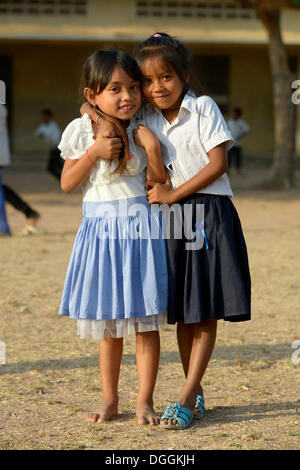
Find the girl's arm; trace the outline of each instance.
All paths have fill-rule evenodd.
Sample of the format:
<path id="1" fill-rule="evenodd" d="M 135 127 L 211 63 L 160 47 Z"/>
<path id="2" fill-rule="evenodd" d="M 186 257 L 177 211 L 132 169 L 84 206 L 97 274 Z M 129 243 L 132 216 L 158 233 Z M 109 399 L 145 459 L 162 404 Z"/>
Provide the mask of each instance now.
<path id="1" fill-rule="evenodd" d="M 159 140 L 157 138 L 146 126 L 140 126 L 133 131 L 134 140 L 137 145 L 144 148 L 146 152 L 147 156 L 147 170 L 146 175 L 147 181 L 154 181 L 160 183 L 165 183 L 167 177 L 167 173 L 163 164 L 161 153 Z"/>
<path id="2" fill-rule="evenodd" d="M 148 197 L 149 203 L 160 203 L 173 204 L 182 199 L 204 188 L 212 183 L 227 171 L 226 141 L 210 150 L 208 153 L 210 161 L 204 168 L 188 181 L 181 185 L 177 188 L 168 190 L 165 186 L 157 183 L 153 185 L 152 189 L 148 191 Z"/>
<path id="3" fill-rule="evenodd" d="M 65 192 L 70 193 L 78 189 L 86 180 L 95 164 L 96 164 L 99 158 L 105 158 L 104 155 L 112 155 L 113 158 L 118 158 L 122 145 L 119 138 L 108 138 L 99 134 L 98 134 L 94 144 L 84 153 L 80 159 L 66 159 L 61 176 L 61 189 Z"/>
<path id="4" fill-rule="evenodd" d="M 98 115 L 94 108 L 88 102 L 84 102 L 80 108 L 80 113 L 83 117 L 84 114 L 88 114 L 88 115 L 92 121 L 92 122 L 96 122 Z"/>
<path id="5" fill-rule="evenodd" d="M 162 159 L 159 142 L 158 141 L 154 143 L 148 147 L 146 145 L 145 148 L 147 155 L 147 166 L 146 177 L 147 181 L 155 181 L 159 183 L 165 183 L 167 175 Z"/>
<path id="6" fill-rule="evenodd" d="M 166 179 L 163 184 L 165 185 L 167 189 L 171 189 L 172 187 L 171 180 L 169 174 L 168 175 L 167 170 L 164 166 L 164 168 L 166 172 Z M 145 185 L 145 189 L 148 190 L 150 190 L 156 182 L 156 181 L 148 179 L 147 180 Z"/>
<path id="7" fill-rule="evenodd" d="M 61 188 L 63 192 L 70 193 L 78 189 L 86 180 L 93 167 L 93 165 L 89 160 L 86 153 L 79 159 L 71 159 L 67 158 L 65 161 L 61 176 Z"/>

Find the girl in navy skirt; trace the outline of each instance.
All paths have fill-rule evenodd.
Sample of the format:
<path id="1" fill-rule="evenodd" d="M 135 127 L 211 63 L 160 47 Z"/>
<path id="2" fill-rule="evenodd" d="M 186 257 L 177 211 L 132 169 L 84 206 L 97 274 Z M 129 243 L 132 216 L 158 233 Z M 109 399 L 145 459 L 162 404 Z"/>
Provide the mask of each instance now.
<path id="1" fill-rule="evenodd" d="M 142 119 L 160 140 L 164 162 L 172 182 L 172 187 L 154 181 L 150 182 L 151 188 L 148 192 L 148 199 L 151 204 L 162 203 L 180 206 L 181 212 L 180 217 L 176 216 L 170 229 L 170 237 L 167 241 L 168 251 L 168 323 L 177 325 L 177 337 L 183 367 L 186 377 L 186 383 L 177 401 L 167 406 L 166 412 L 161 419 L 161 425 L 166 428 L 181 429 L 188 427 L 194 418 L 200 418 L 204 412 L 204 400 L 201 382 L 215 345 L 218 319 L 235 322 L 250 320 L 250 277 L 246 245 L 238 215 L 231 201 L 233 195 L 227 175 L 227 161 L 226 152 L 233 144 L 232 137 L 216 103 L 208 96 L 197 97 L 189 88 L 190 68 L 190 52 L 181 42 L 163 33 L 156 33 L 136 48 L 134 55 L 143 74 L 143 94 L 148 103 L 143 109 Z M 184 236 L 178 239 L 178 224 L 182 224 Z M 204 209 L 200 218 L 200 207 Z"/>
<path id="2" fill-rule="evenodd" d="M 86 62 L 83 74 L 83 87 L 85 97 L 102 119 L 112 125 L 119 138 L 106 138 L 99 134 L 95 140 L 91 121 L 87 114 L 69 123 L 58 146 L 65 161 L 61 179 L 61 186 L 64 192 L 72 192 L 81 186 L 83 193 L 83 218 L 76 237 L 67 272 L 59 313 L 77 320 L 78 332 L 82 338 L 99 339 L 100 374 L 103 394 L 100 411 L 86 415 L 89 421 L 103 423 L 118 413 L 118 383 L 124 336 L 132 332 L 136 333 L 136 354 L 139 384 L 136 412 L 139 424 L 159 424 L 159 417 L 154 413 L 152 397 L 157 374 L 159 357 L 159 328 L 163 321 L 167 307 L 167 266 L 165 241 L 161 238 L 151 239 L 151 231 L 160 232 L 160 219 L 150 214 L 150 209 L 145 188 L 147 164 L 147 175 L 162 182 L 166 179 L 158 141 L 151 131 L 143 127 L 138 133 L 143 148 L 134 146 L 133 130 L 136 126 L 134 116 L 141 104 L 140 73 L 136 62 L 124 52 L 115 50 L 94 52 Z M 110 157 L 115 156 L 113 160 L 105 159 L 105 150 Z"/>

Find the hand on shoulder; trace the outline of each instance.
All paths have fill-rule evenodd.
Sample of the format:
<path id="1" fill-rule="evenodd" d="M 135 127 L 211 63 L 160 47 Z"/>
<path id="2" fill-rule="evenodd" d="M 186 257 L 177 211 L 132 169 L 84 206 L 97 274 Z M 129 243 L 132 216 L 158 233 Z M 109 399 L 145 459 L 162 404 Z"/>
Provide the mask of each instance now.
<path id="1" fill-rule="evenodd" d="M 142 125 L 139 125 L 138 128 L 133 130 L 133 136 L 135 144 L 145 149 L 146 150 L 157 145 L 159 145 L 159 142 L 157 138 L 150 129 Z"/>
<path id="2" fill-rule="evenodd" d="M 114 159 L 119 157 L 122 147 L 122 143 L 120 137 L 111 137 L 111 132 L 108 130 L 103 133 L 98 131 L 93 147 L 93 151 L 98 158 L 107 159 Z"/>

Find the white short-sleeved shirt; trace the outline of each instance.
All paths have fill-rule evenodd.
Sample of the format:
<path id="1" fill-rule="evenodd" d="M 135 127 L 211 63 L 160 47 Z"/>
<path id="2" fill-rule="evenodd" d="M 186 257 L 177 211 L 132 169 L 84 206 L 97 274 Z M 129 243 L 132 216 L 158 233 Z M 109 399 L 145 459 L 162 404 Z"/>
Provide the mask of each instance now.
<path id="1" fill-rule="evenodd" d="M 0 166 L 6 166 L 10 164 L 10 155 L 9 140 L 7 126 L 7 110 L 5 106 L 6 105 L 0 104 Z"/>
<path id="2" fill-rule="evenodd" d="M 236 119 L 230 118 L 227 121 L 227 123 L 228 127 L 235 141 L 235 146 L 237 147 L 241 147 L 242 145 L 241 139 L 243 135 L 244 135 L 250 131 L 250 127 L 246 121 L 244 119 L 240 118 Z"/>
<path id="3" fill-rule="evenodd" d="M 176 188 L 189 180 L 205 167 L 209 162 L 208 151 L 222 143 L 227 142 L 227 150 L 233 145 L 233 138 L 217 105 L 210 97 L 206 96 L 196 97 L 192 92 L 187 92 L 183 100 L 176 120 L 171 124 L 166 120 L 161 111 L 155 108 L 151 104 L 146 104 L 139 113 L 139 115 L 150 129 L 159 139 L 162 146 L 162 154 L 164 162 L 170 176 L 173 187 Z M 197 192 L 204 193 L 233 196 L 232 190 L 226 173 L 225 173 L 211 184 Z"/>
<path id="4" fill-rule="evenodd" d="M 51 120 L 47 123 L 43 123 L 39 125 L 37 129 L 35 131 L 35 135 L 44 137 L 45 142 L 47 146 L 51 149 L 56 148 L 61 138 L 61 132 L 59 127 L 57 123 L 56 122 Z"/>
<path id="5" fill-rule="evenodd" d="M 109 160 L 99 159 L 94 167 L 85 183 L 82 185 L 83 197 L 83 202 L 99 202 L 116 200 L 135 197 L 146 196 L 145 184 L 146 178 L 146 153 L 144 149 L 135 145 L 132 132 L 138 125 L 134 117 L 130 122 L 127 130 L 129 145 L 129 149 L 132 157 L 127 163 L 127 171 L 121 176 L 114 172 L 118 164 L 117 159 Z M 86 113 L 80 118 L 72 120 L 64 131 L 58 147 L 61 150 L 61 158 L 80 159 L 91 146 L 95 143 L 91 120 Z"/>

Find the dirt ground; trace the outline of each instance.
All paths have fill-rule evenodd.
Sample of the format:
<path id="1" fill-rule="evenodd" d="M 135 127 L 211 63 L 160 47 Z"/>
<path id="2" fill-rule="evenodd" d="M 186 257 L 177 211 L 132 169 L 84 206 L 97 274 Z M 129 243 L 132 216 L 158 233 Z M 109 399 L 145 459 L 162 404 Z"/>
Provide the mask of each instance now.
<path id="1" fill-rule="evenodd" d="M 38 226 L 47 232 L 38 236 L 25 237 L 19 234 L 24 224 L 24 217 L 10 206 L 6 207 L 13 236 L 0 238 L 0 339 L 6 343 L 6 365 L 0 365 L 0 449 L 7 449 L 174 449 L 186 450 L 205 449 L 300 449 L 300 364 L 295 360 L 297 353 L 292 347 L 292 342 L 300 339 L 300 189 L 287 192 L 264 192 L 237 189 L 234 201 L 240 215 L 248 247 L 253 287 L 251 321 L 237 324 L 222 321 L 218 323 L 217 343 L 203 382 L 206 402 L 206 415 L 185 431 L 167 431 L 155 426 L 136 426 L 135 399 L 137 395 L 137 377 L 135 363 L 135 336 L 125 338 L 120 381 L 120 415 L 107 424 L 97 425 L 84 421 L 85 410 L 95 410 L 101 397 L 98 366 L 97 342 L 79 339 L 76 333 L 76 322 L 57 315 L 65 274 L 76 231 L 81 219 L 81 193 L 63 194 L 55 180 L 44 172 L 8 171 L 4 171 L 4 181 L 19 192 L 42 216 Z M 167 403 L 174 401 L 184 381 L 176 341 L 175 326 L 164 326 L 161 335 L 161 360 L 155 395 L 155 407 L 161 415 Z M 242 187 L 244 177 L 232 177 L 233 187 Z M 257 174 L 250 168 L 248 173 L 255 179 Z"/>

